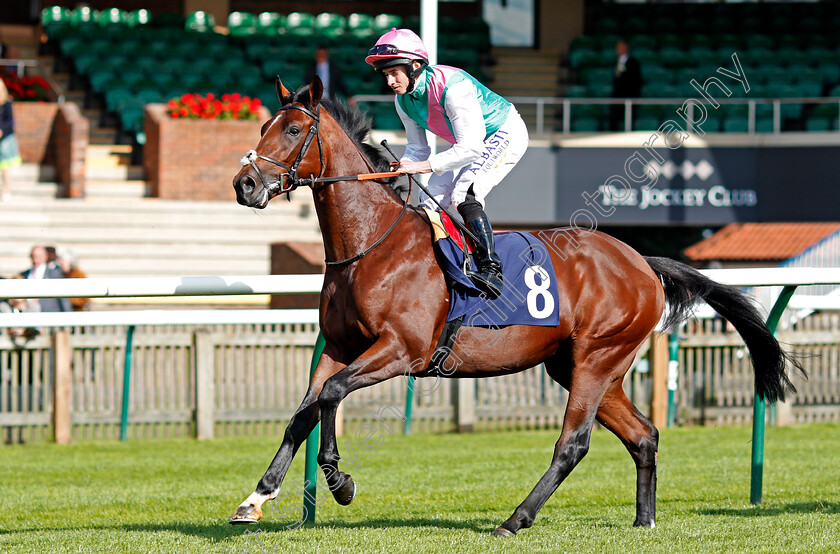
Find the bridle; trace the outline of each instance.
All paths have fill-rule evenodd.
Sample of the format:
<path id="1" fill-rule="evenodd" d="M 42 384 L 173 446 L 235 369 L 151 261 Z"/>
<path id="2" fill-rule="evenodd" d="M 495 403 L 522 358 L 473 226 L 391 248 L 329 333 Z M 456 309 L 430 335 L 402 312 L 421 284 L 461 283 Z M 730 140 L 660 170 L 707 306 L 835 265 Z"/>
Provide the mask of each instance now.
<path id="1" fill-rule="evenodd" d="M 295 159 L 290 166 L 266 156 L 259 154 L 254 150 L 250 150 L 240 161 L 242 166 L 249 165 L 255 170 L 263 186 L 267 190 L 270 198 L 276 189 L 276 195 L 286 194 L 290 201 L 290 193 L 302 185 L 311 187 L 314 192 L 324 187 L 315 188 L 316 183 L 326 183 L 326 186 L 335 182 L 354 180 L 358 180 L 357 176 L 346 176 L 322 177 L 325 167 L 323 148 L 319 127 L 320 117 L 320 105 L 313 111 L 303 106 L 294 104 L 288 104 L 281 107 L 278 111 L 289 109 L 297 109 L 312 118 L 313 122 L 303 143 Z M 317 139 L 320 161 L 320 169 L 318 178 L 311 174 L 308 178 L 299 178 L 298 173 L 298 167 L 307 153 L 315 137 Z M 391 232 L 396 226 L 404 214 L 408 205 L 406 200 L 398 217 L 381 237 L 371 246 L 356 256 L 342 260 L 336 261 L 325 260 L 326 266 L 341 266 L 348 265 L 364 257 L 381 243 Z M 283 168 L 287 173 L 281 173 L 278 179 L 272 182 L 268 181 L 255 163 L 258 158 Z M 409 197 L 411 193 L 411 180 L 409 180 Z M 283 179 L 287 184 L 284 188 Z"/>

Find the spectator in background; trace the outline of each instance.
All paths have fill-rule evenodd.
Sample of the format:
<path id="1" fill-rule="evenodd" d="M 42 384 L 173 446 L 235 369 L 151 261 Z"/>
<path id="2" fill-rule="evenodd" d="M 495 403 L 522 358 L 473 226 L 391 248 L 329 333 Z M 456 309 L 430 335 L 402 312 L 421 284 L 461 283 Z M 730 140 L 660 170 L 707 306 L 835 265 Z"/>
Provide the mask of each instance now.
<path id="1" fill-rule="evenodd" d="M 620 39 L 616 45 L 617 62 L 613 80 L 613 98 L 636 98 L 640 96 L 643 82 L 640 65 L 637 59 L 630 56 L 630 48 L 626 41 Z M 612 104 L 610 108 L 610 116 L 611 130 L 617 131 L 624 129 L 625 106 L 621 104 Z"/>
<path id="2" fill-rule="evenodd" d="M 21 277 L 25 279 L 59 279 L 64 277 L 60 269 L 49 267 L 46 249 L 42 246 L 34 246 L 31 251 L 30 257 L 32 261 L 32 268 L 21 273 Z M 37 301 L 41 312 L 67 312 L 71 311 L 71 305 L 69 299 L 65 298 L 42 298 Z"/>
<path id="3" fill-rule="evenodd" d="M 65 278 L 87 278 L 86 274 L 78 268 L 76 259 L 72 252 L 64 248 L 59 248 L 56 252 L 56 257 L 57 263 Z M 90 302 L 90 298 L 71 298 L 70 301 L 73 311 L 82 311 L 86 309 Z"/>
<path id="4" fill-rule="evenodd" d="M 59 267 L 57 260 L 56 248 L 53 246 L 44 246 L 47 254 L 47 261 L 48 267 L 54 269 L 58 269 Z"/>
<path id="5" fill-rule="evenodd" d="M 305 78 L 305 83 L 311 83 L 316 75 L 320 77 L 324 87 L 324 96 L 335 98 L 337 93 L 341 94 L 352 105 L 356 105 L 355 100 L 348 90 L 343 79 L 343 75 L 339 66 L 329 61 L 329 51 L 326 45 L 317 45 L 315 52 L 315 62 L 309 65 L 306 71 Z"/>
<path id="6" fill-rule="evenodd" d="M 5 201 L 10 198 L 11 176 L 11 168 L 21 165 L 21 158 L 17 138 L 14 133 L 14 122 L 11 98 L 4 82 L 0 78 L 0 182 L 0 201 Z"/>

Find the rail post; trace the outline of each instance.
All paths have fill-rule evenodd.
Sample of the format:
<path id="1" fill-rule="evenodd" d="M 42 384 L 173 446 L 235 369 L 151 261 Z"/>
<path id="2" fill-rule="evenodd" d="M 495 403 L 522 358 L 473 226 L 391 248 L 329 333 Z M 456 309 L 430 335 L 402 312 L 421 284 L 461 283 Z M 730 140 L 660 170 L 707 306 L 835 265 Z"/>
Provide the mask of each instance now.
<path id="1" fill-rule="evenodd" d="M 678 386 L 678 376 L 679 368 L 678 357 L 679 343 L 678 332 L 676 329 L 669 335 L 669 358 L 667 378 L 668 399 L 667 420 L 667 426 L 670 427 L 674 425 L 676 421 L 676 393 Z"/>
<path id="2" fill-rule="evenodd" d="M 51 338 L 54 355 L 53 400 L 53 439 L 58 444 L 69 444 L 71 440 L 71 403 L 72 371 L 71 367 L 72 359 L 72 349 L 70 343 L 70 333 L 66 331 L 54 331 Z"/>
<path id="3" fill-rule="evenodd" d="M 316 424 L 306 440 L 305 461 L 304 490 L 303 500 L 305 521 L 308 524 L 314 523 L 315 519 L 317 486 L 317 458 L 319 442 L 319 429 L 320 425 Z M 314 374 L 325 345 L 325 340 L 322 334 L 319 332 L 314 349 L 310 367 L 310 381 Z"/>
<path id="4" fill-rule="evenodd" d="M 122 399 L 120 426 L 120 441 L 126 442 L 127 438 L 128 410 L 129 405 L 130 387 L 132 361 L 134 325 L 129 325 L 127 329 L 124 364 Z"/>
<path id="5" fill-rule="evenodd" d="M 751 475 L 750 501 L 752 505 L 760 504 L 762 499 L 764 449 L 765 423 L 765 400 L 761 398 L 756 390 L 754 397 L 754 406 L 752 436 Z M 793 285 L 785 285 L 783 289 L 771 310 L 766 323 L 771 333 L 775 333 L 780 318 L 797 287 Z"/>
<path id="6" fill-rule="evenodd" d="M 406 391 L 405 417 L 403 429 L 403 435 L 410 435 L 412 426 L 412 414 L 414 390 L 415 377 L 409 375 L 408 379 L 408 383 Z"/>

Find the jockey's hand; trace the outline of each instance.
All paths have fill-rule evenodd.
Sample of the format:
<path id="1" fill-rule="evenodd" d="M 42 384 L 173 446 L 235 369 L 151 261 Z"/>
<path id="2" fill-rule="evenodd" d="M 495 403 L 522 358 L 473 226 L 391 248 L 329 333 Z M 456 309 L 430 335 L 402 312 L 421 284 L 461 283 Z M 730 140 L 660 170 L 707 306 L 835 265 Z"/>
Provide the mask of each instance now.
<path id="1" fill-rule="evenodd" d="M 401 160 L 397 169 L 400 172 L 407 174 L 411 174 L 430 173 L 432 170 L 428 160 L 420 161 Z"/>

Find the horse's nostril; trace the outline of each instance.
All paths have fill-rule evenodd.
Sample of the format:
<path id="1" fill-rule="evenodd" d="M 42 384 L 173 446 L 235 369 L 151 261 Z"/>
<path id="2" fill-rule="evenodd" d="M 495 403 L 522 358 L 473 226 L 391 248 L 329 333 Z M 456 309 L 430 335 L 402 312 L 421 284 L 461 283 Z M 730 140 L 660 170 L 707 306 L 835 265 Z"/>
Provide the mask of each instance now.
<path id="1" fill-rule="evenodd" d="M 254 180 L 251 176 L 244 176 L 240 181 L 240 185 L 244 193 L 252 193 L 256 186 L 256 182 Z"/>

